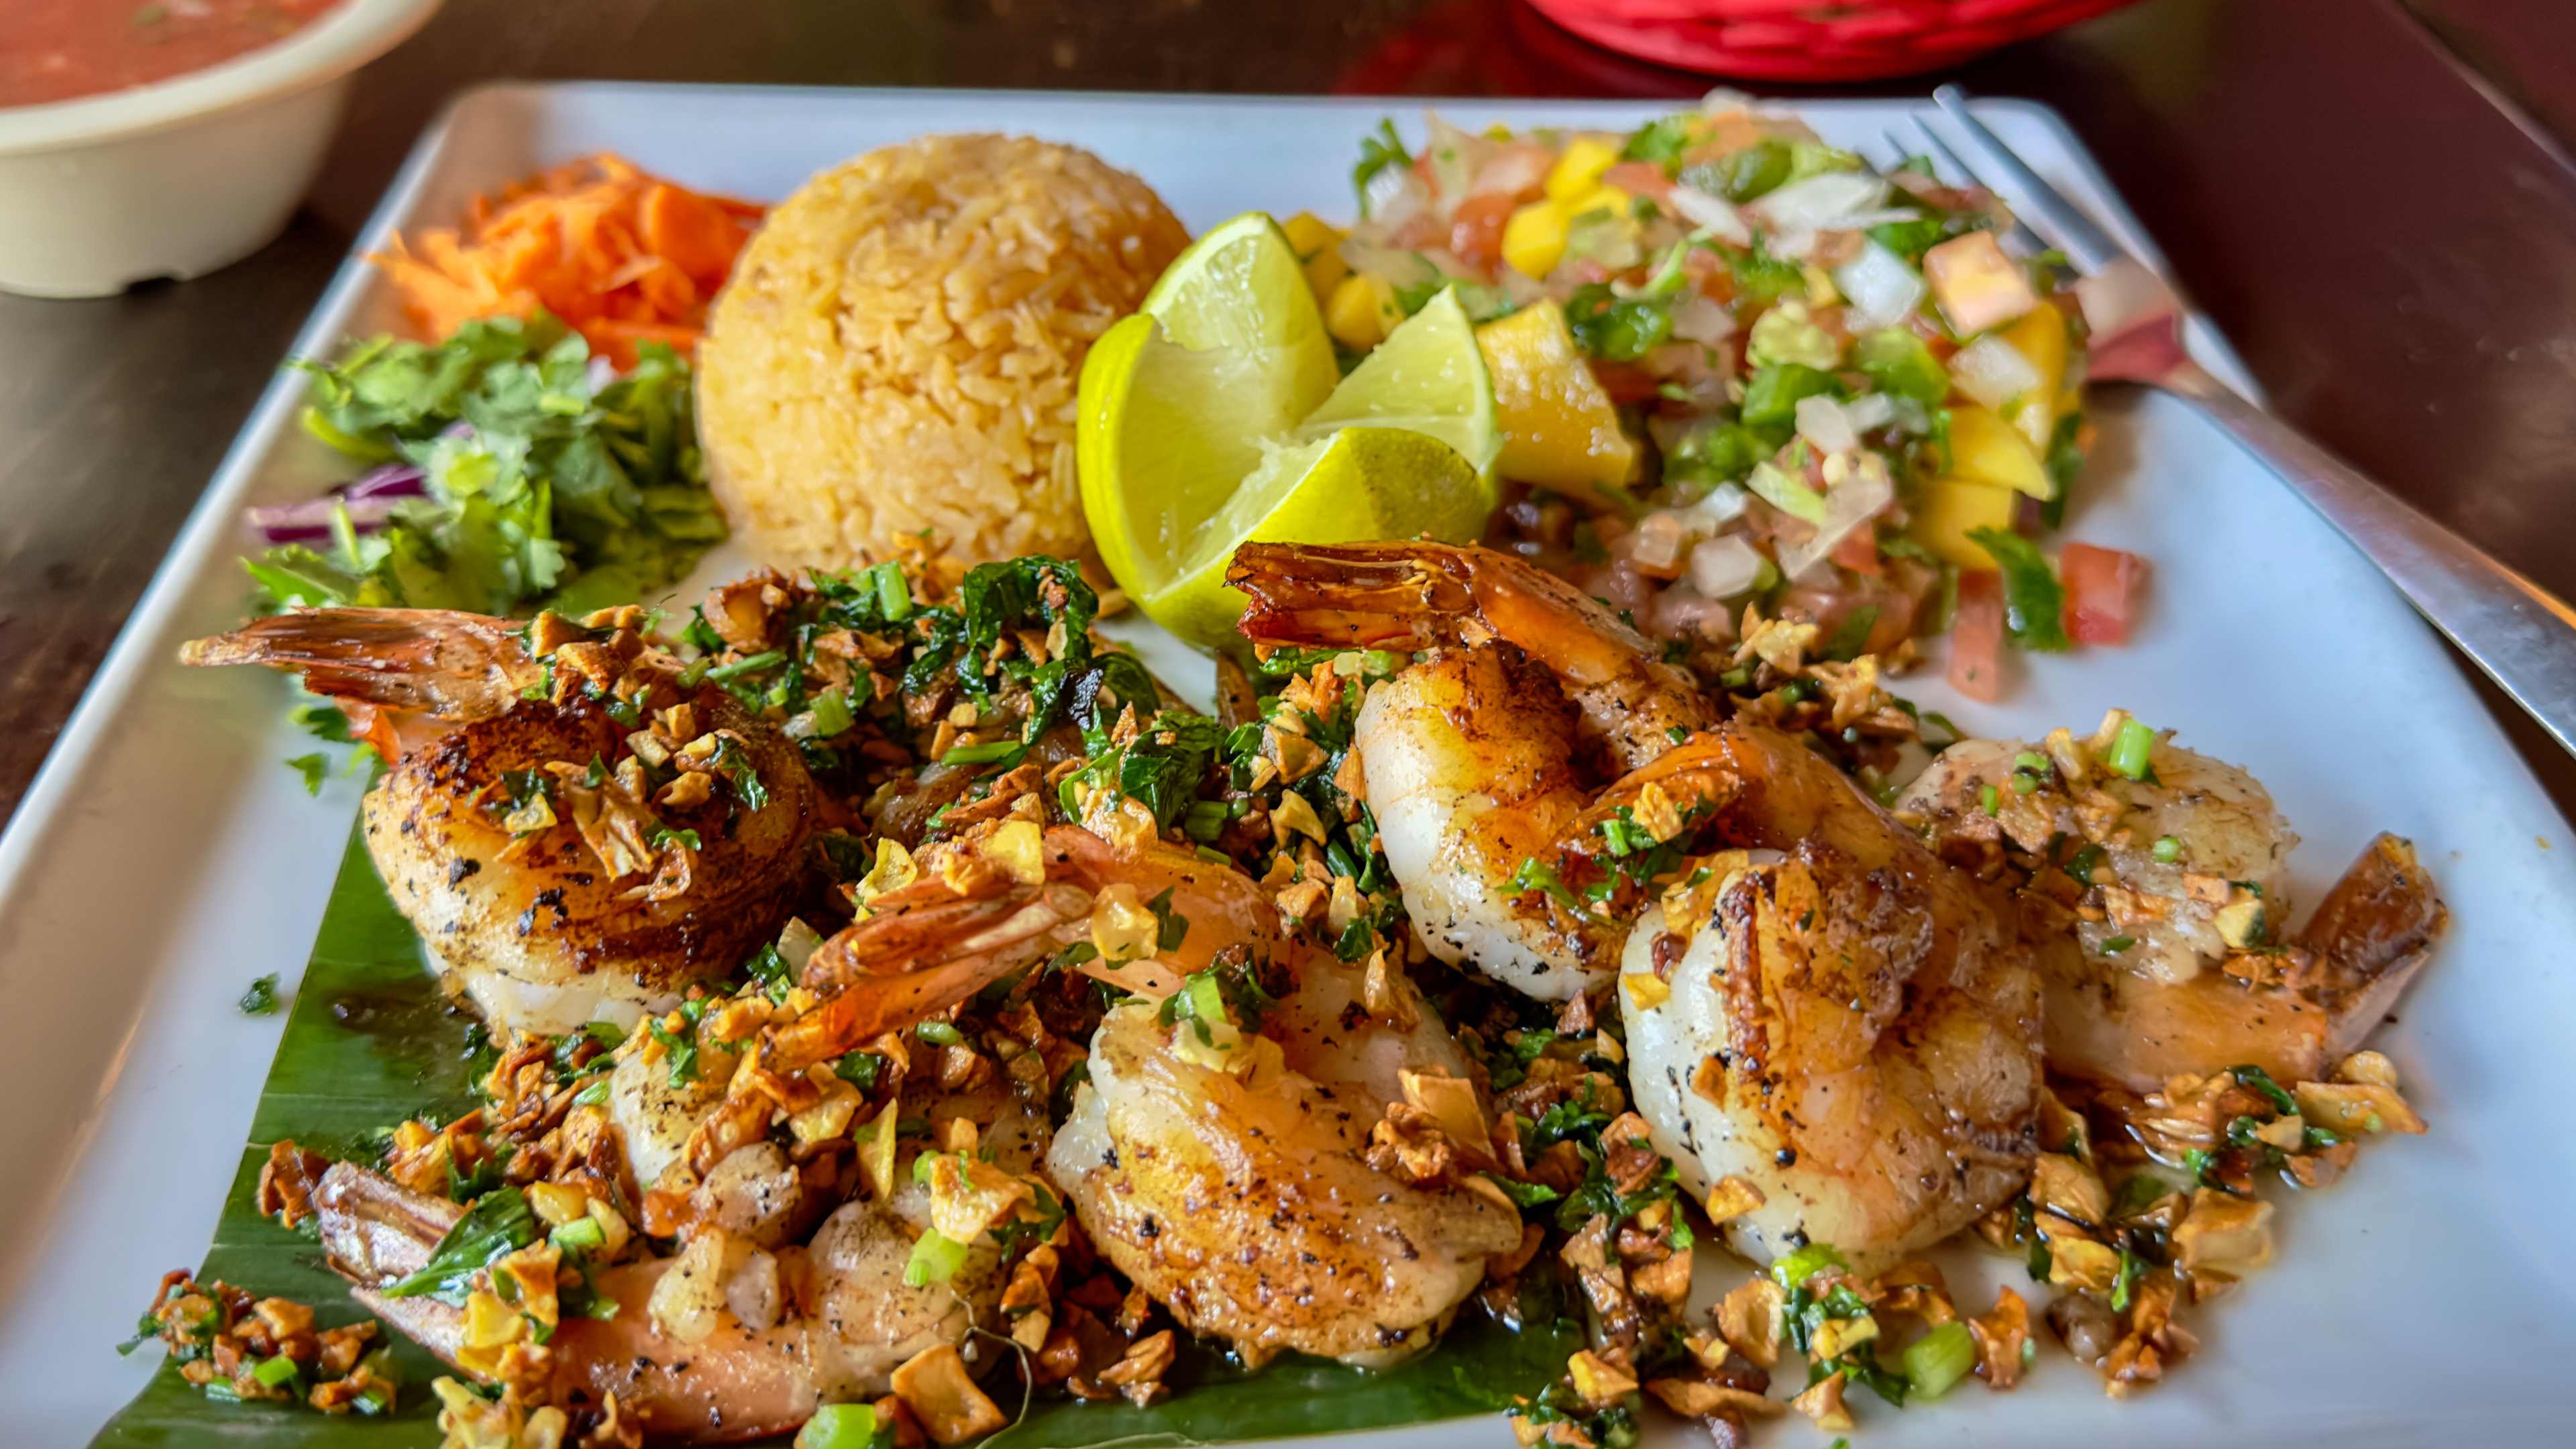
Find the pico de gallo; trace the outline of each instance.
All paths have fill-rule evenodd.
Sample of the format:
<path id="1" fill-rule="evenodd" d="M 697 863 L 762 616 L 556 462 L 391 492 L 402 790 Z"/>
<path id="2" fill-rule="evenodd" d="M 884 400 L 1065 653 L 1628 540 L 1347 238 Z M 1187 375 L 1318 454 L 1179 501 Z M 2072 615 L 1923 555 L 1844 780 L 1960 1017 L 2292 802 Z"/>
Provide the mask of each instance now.
<path id="1" fill-rule="evenodd" d="M 1359 216 L 1347 229 L 1305 213 L 1286 224 L 1348 362 L 1444 288 L 1454 288 L 1477 324 L 1506 439 L 1496 469 L 1515 489 L 1487 540 L 1537 559 L 1626 611 L 1674 656 L 1725 670 L 1753 616 L 1814 623 L 1827 651 L 1904 663 L 1916 638 L 1952 629 L 1951 680 L 1972 697 L 1995 698 L 2004 645 L 2043 651 L 2125 640 L 2145 573 L 2143 560 L 2116 550 L 2071 544 L 2057 562 L 2034 541 L 2058 525 L 2091 436 L 2083 411 L 2086 325 L 2056 257 L 2007 250 L 2008 211 L 1990 191 L 1944 184 L 1921 157 L 1883 174 L 1790 116 L 1761 113 L 1725 93 L 1629 132 L 1464 130 L 1434 115 L 1418 150 L 1382 121 L 1355 169 Z"/>

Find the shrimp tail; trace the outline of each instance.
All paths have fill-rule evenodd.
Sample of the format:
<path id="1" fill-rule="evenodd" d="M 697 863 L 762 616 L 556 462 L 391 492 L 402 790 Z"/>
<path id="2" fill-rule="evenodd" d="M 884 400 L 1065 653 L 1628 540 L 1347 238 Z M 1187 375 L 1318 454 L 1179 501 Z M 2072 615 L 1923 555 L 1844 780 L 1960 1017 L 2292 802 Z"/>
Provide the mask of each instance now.
<path id="1" fill-rule="evenodd" d="M 2373 839 L 2322 900 L 2299 939 L 2312 955 L 2315 980 L 2299 983 L 2325 1007 L 2330 1018 L 2328 1056 L 2347 1054 L 2379 1023 L 2425 963 L 2447 925 L 2448 912 L 2431 877 L 2418 860 L 2411 841 L 2384 832 Z"/>
<path id="2" fill-rule="evenodd" d="M 1633 767 L 1662 753 L 1677 727 L 1686 734 L 1715 722 L 1716 711 L 1684 670 L 1663 661 L 1656 646 L 1601 601 L 1517 556 L 1479 547 L 1419 541 L 1333 545 L 1247 544 L 1236 550 L 1227 579 L 1252 599 L 1238 627 L 1252 642 L 1346 649 L 1387 648 L 1412 651 L 1510 642 L 1553 673 L 1579 705 L 1592 732 L 1610 741 L 1622 765 Z"/>
<path id="3" fill-rule="evenodd" d="M 330 1166 L 312 1194 L 327 1263 L 353 1285 L 354 1295 L 374 1314 L 452 1365 L 464 1331 L 464 1311 L 428 1295 L 393 1297 L 384 1290 L 426 1266 L 438 1242 L 464 1213 L 461 1205 L 409 1189 L 380 1174 L 344 1161 Z"/>
<path id="4" fill-rule="evenodd" d="M 926 881 L 886 894 L 870 904 L 874 913 L 828 940 L 806 964 L 804 985 L 831 994 L 821 1007 L 804 1015 L 771 1039 L 780 1060 L 803 1063 L 834 1058 L 885 1032 L 899 1030 L 969 998 L 994 982 L 1043 959 L 1061 946 L 1066 929 L 1086 922 L 1092 904 L 1089 893 L 1069 885 L 1014 886 L 991 895 L 961 898 L 942 882 Z"/>
<path id="5" fill-rule="evenodd" d="M 1374 544 L 1336 545 L 1250 543 L 1237 548 L 1226 580 L 1252 598 L 1239 629 L 1252 642 L 1320 647 L 1422 649 L 1467 642 L 1466 629 L 1475 616 L 1475 600 L 1464 569 L 1448 565 L 1447 550 L 1437 545 Z"/>
<path id="6" fill-rule="evenodd" d="M 183 643 L 179 655 L 181 664 L 204 667 L 255 664 L 301 674 L 310 690 L 343 703 L 424 714 L 458 724 L 502 714 L 539 675 L 525 648 L 517 621 L 455 611 L 352 608 L 300 609 L 257 620 L 238 630 Z"/>
<path id="7" fill-rule="evenodd" d="M 566 1318 L 553 1336 L 553 1401 L 568 1406 L 599 1405 L 614 1395 L 621 1411 L 656 1442 L 726 1442 L 765 1438 L 791 1431 L 814 1413 L 815 1393 L 802 1363 L 803 1326 L 794 1324 L 759 1333 L 727 1318 L 703 1342 L 683 1343 L 656 1332 L 646 1307 L 654 1285 L 671 1264 L 652 1259 L 600 1270 L 593 1289 L 620 1309 L 610 1320 Z M 313 1196 L 326 1260 L 353 1285 L 353 1296 L 371 1312 L 459 1371 L 467 1313 L 426 1294 L 395 1297 L 389 1287 L 427 1265 L 439 1241 L 464 1213 L 461 1205 L 411 1190 L 375 1172 L 342 1161 L 327 1170 Z"/>

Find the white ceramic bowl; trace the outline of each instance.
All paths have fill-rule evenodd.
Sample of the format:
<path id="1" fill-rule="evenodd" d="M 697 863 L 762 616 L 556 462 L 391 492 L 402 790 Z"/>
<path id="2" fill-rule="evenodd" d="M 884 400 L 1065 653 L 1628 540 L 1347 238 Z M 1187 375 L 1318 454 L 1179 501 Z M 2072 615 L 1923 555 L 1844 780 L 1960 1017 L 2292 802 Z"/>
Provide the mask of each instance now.
<path id="1" fill-rule="evenodd" d="M 414 33 L 436 8 L 439 0 L 347 0 L 283 41 L 207 68 L 139 87 L 39 105 L 0 108 L 0 289 L 38 297 L 107 296 L 145 278 L 199 276 L 248 255 L 278 234 L 320 167 L 354 71 Z"/>

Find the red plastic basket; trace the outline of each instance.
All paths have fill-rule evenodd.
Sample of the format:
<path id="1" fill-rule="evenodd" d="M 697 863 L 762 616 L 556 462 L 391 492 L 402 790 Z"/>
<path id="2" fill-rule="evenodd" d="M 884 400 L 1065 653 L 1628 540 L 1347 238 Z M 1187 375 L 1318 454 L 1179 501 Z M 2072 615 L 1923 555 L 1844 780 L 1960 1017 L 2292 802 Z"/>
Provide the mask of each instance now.
<path id="1" fill-rule="evenodd" d="M 1527 0 L 1559 25 L 1595 43 L 1656 62 L 1717 75 L 1790 82 L 1854 81 L 1908 75 L 1949 67 L 1994 49 L 2117 8 L 2132 0 Z"/>

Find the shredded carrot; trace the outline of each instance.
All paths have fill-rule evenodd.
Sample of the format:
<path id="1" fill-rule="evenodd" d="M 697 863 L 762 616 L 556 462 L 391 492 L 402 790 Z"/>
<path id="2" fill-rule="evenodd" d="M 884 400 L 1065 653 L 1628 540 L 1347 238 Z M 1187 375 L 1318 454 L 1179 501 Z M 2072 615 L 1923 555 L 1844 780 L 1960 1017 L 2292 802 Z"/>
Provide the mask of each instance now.
<path id="1" fill-rule="evenodd" d="M 432 229 L 371 258 L 396 283 L 412 321 L 433 339 L 444 339 L 470 318 L 549 312 L 584 334 L 595 350 L 622 367 L 633 365 L 638 344 L 656 340 L 690 355 L 703 328 L 706 309 L 765 210 L 756 204 L 695 192 L 647 174 L 621 158 L 604 153 L 569 164 L 476 201 L 464 229 Z"/>

